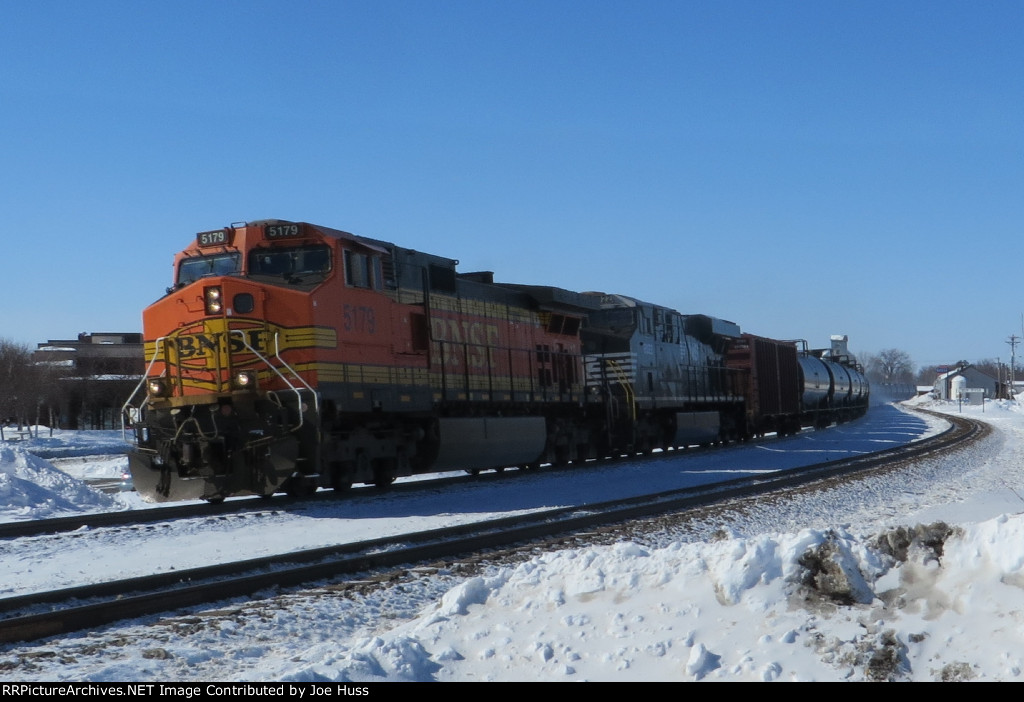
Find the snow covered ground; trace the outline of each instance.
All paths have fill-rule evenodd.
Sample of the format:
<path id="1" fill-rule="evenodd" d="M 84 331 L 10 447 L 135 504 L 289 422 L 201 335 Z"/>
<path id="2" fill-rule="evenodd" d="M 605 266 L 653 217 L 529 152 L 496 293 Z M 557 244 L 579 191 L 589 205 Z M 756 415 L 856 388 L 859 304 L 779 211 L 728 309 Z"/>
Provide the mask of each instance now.
<path id="1" fill-rule="evenodd" d="M 661 535 L 648 541 L 541 554 L 520 565 L 466 578 L 441 573 L 363 597 L 299 594 L 264 603 L 242 603 L 183 627 L 129 622 L 107 630 L 0 649 L 0 680 L 256 681 L 511 680 L 521 681 L 644 680 L 1021 680 L 1024 644 L 1024 406 L 1002 402 L 963 410 L 993 424 L 995 433 L 979 447 L 927 461 L 897 478 L 878 476 L 851 487 L 744 510 L 682 533 Z M 95 496 L 24 449 L 55 455 L 115 453 L 95 431 L 56 436 L 49 447 L 33 446 L 33 440 L 0 446 L 0 519 L 40 518 L 77 510 L 122 509 L 139 499 L 134 495 Z M 834 443 L 822 450 L 826 436 L 859 451 L 866 441 L 892 440 L 867 419 L 823 433 L 796 436 L 808 452 L 841 451 Z M 119 458 L 79 462 L 78 475 L 120 472 Z M 446 519 L 457 510 L 450 495 L 433 496 L 435 514 Z M 937 423 L 916 421 L 913 431 L 919 436 L 935 431 Z M 752 447 L 773 458 L 779 447 Z M 894 424 L 904 415 L 878 412 Z M 956 404 L 932 407 L 956 414 Z M 708 471 L 717 475 L 731 468 L 721 465 Z M 669 461 L 658 472 L 671 474 Z"/>
<path id="2" fill-rule="evenodd" d="M 89 488 L 85 482 L 104 478 L 114 481 L 127 469 L 126 444 L 120 431 L 51 431 L 43 426 L 39 431 L 39 437 L 0 442 L 0 521 L 50 518 L 85 512 L 135 508 L 143 504 L 137 495 L 110 496 Z"/>

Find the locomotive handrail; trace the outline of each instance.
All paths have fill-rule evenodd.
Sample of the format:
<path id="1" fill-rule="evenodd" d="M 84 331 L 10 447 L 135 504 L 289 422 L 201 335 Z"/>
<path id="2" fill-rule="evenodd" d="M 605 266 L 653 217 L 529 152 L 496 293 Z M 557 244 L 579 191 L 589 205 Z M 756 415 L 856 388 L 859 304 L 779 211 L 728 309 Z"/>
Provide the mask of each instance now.
<path id="1" fill-rule="evenodd" d="M 316 414 L 319 418 L 320 410 L 319 394 L 280 356 L 279 333 L 275 333 L 274 339 L 275 347 L 275 356 L 282 365 L 290 371 L 295 377 L 312 395 Z M 300 415 L 300 421 L 302 419 L 301 399 L 300 391 L 296 390 L 300 403 L 299 409 Z M 301 421 L 299 427 L 303 423 Z"/>
<path id="2" fill-rule="evenodd" d="M 230 334 L 238 334 L 245 348 L 260 360 L 278 376 L 290 389 L 296 393 L 299 422 L 291 431 L 295 431 L 302 427 L 304 422 L 304 414 L 302 410 L 302 404 L 301 389 L 297 387 L 271 363 L 269 359 L 258 352 L 248 341 L 245 330 L 230 330 Z M 301 376 L 286 362 L 280 356 L 279 333 L 275 333 L 274 338 L 275 351 L 274 356 L 312 395 L 315 408 L 318 417 L 320 411 L 319 398 L 317 394 Z"/>
<path id="3" fill-rule="evenodd" d="M 628 377 L 625 372 L 614 359 L 605 359 L 607 362 L 607 366 L 611 368 L 618 379 L 619 384 L 622 386 L 629 405 L 630 410 L 631 420 L 636 421 L 636 407 L 632 383 L 628 382 Z"/>
<path id="4" fill-rule="evenodd" d="M 164 347 L 164 343 L 168 337 L 163 336 L 156 339 L 154 343 L 156 348 L 152 359 L 144 372 L 140 381 L 121 408 L 122 440 L 126 440 L 126 430 L 125 419 L 126 413 L 135 397 L 149 378 L 149 374 L 161 353 Z M 141 410 L 149 401 L 148 394 L 137 409 Z"/>

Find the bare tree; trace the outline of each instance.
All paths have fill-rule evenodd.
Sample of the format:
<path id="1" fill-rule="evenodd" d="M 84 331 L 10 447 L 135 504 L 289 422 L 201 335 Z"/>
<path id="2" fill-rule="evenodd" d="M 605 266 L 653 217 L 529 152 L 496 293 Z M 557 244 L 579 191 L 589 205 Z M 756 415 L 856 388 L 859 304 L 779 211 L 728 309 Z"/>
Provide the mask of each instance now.
<path id="1" fill-rule="evenodd" d="M 31 353 L 28 346 L 5 340 L 0 340 L 0 423 L 14 420 L 21 424 L 28 418 L 27 409 L 34 402 L 30 398 L 33 393 L 31 374 L 29 370 Z"/>
<path id="2" fill-rule="evenodd" d="M 914 383 L 914 367 L 911 357 L 904 351 L 895 348 L 883 349 L 878 355 L 867 354 L 863 355 L 865 368 L 869 378 L 874 382 L 885 383 Z"/>
<path id="3" fill-rule="evenodd" d="M 915 381 L 917 385 L 929 386 L 934 384 L 939 374 L 939 366 L 924 366 L 918 371 Z"/>
<path id="4" fill-rule="evenodd" d="M 998 379 L 1007 374 L 1006 366 L 1001 364 L 995 359 L 990 358 L 988 359 L 982 359 L 975 362 L 971 365 L 978 370 L 994 378 Z"/>
<path id="5" fill-rule="evenodd" d="M 4 439 L 2 426 L 9 422 L 16 422 L 20 430 L 25 425 L 39 424 L 44 420 L 49 421 L 53 407 L 61 406 L 63 389 L 58 381 L 65 373 L 65 369 L 46 363 L 35 363 L 29 346 L 0 338 L 0 439 Z"/>

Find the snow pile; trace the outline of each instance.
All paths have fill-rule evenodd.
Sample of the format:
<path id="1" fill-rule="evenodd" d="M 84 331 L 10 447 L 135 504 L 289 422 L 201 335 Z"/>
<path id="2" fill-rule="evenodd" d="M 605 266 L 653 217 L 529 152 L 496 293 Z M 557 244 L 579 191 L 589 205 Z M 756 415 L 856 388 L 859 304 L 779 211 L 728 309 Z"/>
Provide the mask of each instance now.
<path id="1" fill-rule="evenodd" d="M 0 505 L 4 505 L 3 512 L 4 521 L 48 518 L 89 511 L 103 511 L 117 508 L 117 502 L 54 467 L 51 463 L 28 452 L 24 447 L 0 442 Z"/>
<path id="2" fill-rule="evenodd" d="M 18 442 L 20 446 L 43 458 L 61 458 L 91 456 L 107 454 L 126 454 L 131 446 L 120 430 L 69 430 L 51 429 L 43 426 L 30 428 L 33 435 Z M 5 429 L 6 435 L 10 438 L 11 430 Z"/>
<path id="3" fill-rule="evenodd" d="M 353 642 L 346 655 L 309 651 L 302 658 L 315 664 L 296 669 L 287 679 L 350 682 L 389 680 L 493 681 L 802 680 L 910 680 L 1015 679 L 1021 675 L 1024 635 L 1019 623 L 1024 609 L 1024 517 L 1004 517 L 955 530 L 943 524 L 894 531 L 866 540 L 840 530 L 806 530 L 794 535 L 746 537 L 722 534 L 720 540 L 648 550 L 633 544 L 551 553 L 490 577 L 476 577 L 457 586 L 415 620 L 384 634 Z"/>

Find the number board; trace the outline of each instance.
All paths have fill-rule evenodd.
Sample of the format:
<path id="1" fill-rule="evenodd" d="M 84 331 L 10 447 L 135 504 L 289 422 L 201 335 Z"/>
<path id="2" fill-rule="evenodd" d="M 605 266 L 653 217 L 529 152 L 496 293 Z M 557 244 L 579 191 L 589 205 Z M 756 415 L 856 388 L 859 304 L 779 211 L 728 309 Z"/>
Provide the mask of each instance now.
<path id="1" fill-rule="evenodd" d="M 276 224 L 269 224 L 265 225 L 265 239 L 279 239 L 299 237 L 303 234 L 302 228 L 299 224 L 293 223 L 280 223 Z"/>
<path id="2" fill-rule="evenodd" d="M 197 234 L 197 242 L 200 247 L 230 245 L 231 241 L 231 236 L 229 232 L 225 230 L 213 230 L 215 231 L 201 232 Z"/>

